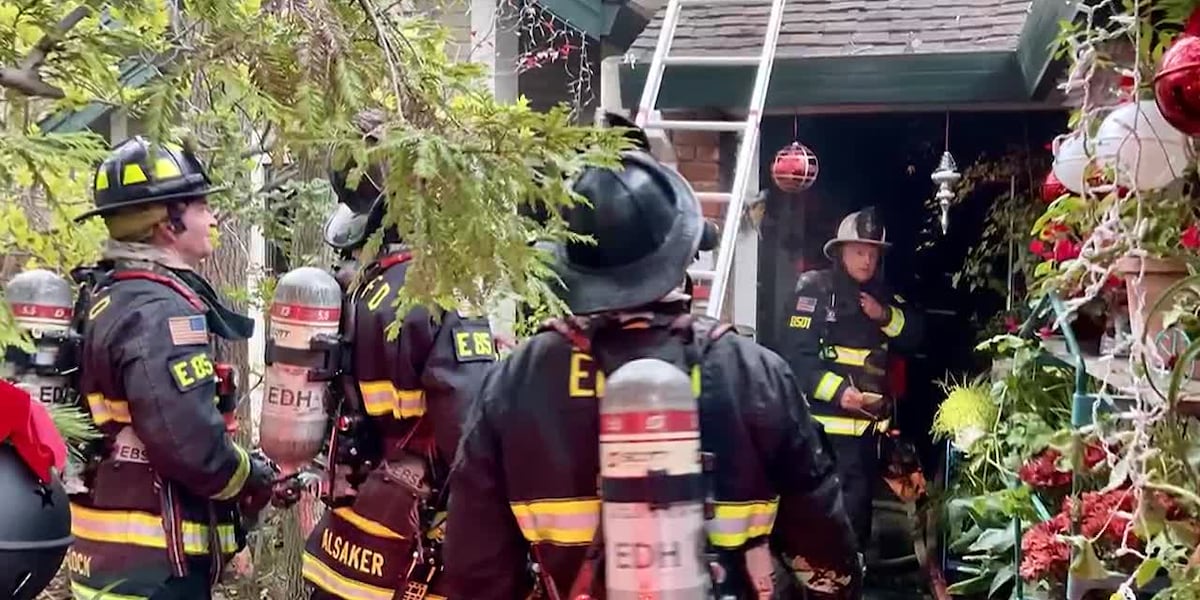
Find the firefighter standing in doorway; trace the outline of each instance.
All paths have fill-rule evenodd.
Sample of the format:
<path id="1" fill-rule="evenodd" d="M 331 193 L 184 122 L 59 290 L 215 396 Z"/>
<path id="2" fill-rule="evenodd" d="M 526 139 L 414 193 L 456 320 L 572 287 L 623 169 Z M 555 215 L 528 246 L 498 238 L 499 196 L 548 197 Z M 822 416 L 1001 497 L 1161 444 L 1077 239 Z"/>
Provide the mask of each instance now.
<path id="1" fill-rule="evenodd" d="M 652 591 L 676 590 L 671 597 L 774 598 L 799 592 L 796 579 L 803 579 L 813 597 L 857 598 L 862 574 L 857 546 L 843 507 L 835 469 L 792 374 L 782 359 L 716 322 L 692 319 L 683 289 L 686 270 L 700 246 L 704 228 L 698 200 L 680 175 L 655 160 L 644 147 L 623 153 L 619 170 L 586 169 L 572 186 L 589 202 L 566 210 L 563 216 L 573 233 L 593 236 L 597 244 L 572 243 L 552 248 L 556 272 L 566 286 L 559 293 L 576 317 L 554 321 L 492 369 L 468 412 L 458 461 L 452 474 L 446 553 L 451 600 L 512 600 L 536 594 L 551 600 L 614 597 L 613 587 L 630 583 L 609 575 L 631 560 L 629 535 L 682 536 L 668 549 L 673 584 L 659 572 Z M 696 449 L 647 445 L 601 454 L 597 434 L 603 423 L 610 434 L 614 421 L 600 413 L 616 405 L 623 372 L 655 364 L 652 379 L 682 381 L 684 401 L 698 408 L 698 421 L 674 422 L 695 435 Z M 622 510 L 617 504 L 641 498 L 670 505 L 703 506 L 706 492 L 711 515 L 679 509 L 626 513 L 658 515 L 621 527 L 601 523 Z M 700 447 L 710 468 L 703 478 L 667 473 L 630 482 L 611 479 L 613 469 L 635 471 L 670 454 L 680 459 L 664 468 L 699 469 Z M 671 394 L 642 387 L 636 401 L 654 402 Z M 773 550 L 781 552 L 787 568 L 778 570 Z M 681 594 L 678 584 L 707 581 Z M 670 514 L 682 515 L 686 522 L 668 522 Z M 682 554 L 707 549 L 705 558 Z M 714 594 L 697 592 L 701 587 L 717 589 Z"/>
<path id="2" fill-rule="evenodd" d="M 919 342 L 921 334 L 920 317 L 901 297 L 888 291 L 880 275 L 881 254 L 888 246 L 886 232 L 872 207 L 844 217 L 834 238 L 825 243 L 824 252 L 834 263 L 833 268 L 803 273 L 797 284 L 795 301 L 783 334 L 784 353 L 810 399 L 815 418 L 822 424 L 834 450 L 850 516 L 862 548 L 871 540 L 873 486 L 882 476 L 880 468 L 880 434 L 888 432 L 892 400 L 888 387 L 888 354 L 892 351 L 911 351 Z"/>
<path id="3" fill-rule="evenodd" d="M 327 464 L 333 466 L 328 502 L 332 505 L 310 535 L 303 560 L 303 575 L 313 588 L 312 599 L 381 600 L 443 597 L 440 552 L 446 496 L 445 480 L 458 443 L 462 408 L 496 358 L 488 319 L 448 310 L 435 314 L 420 306 L 407 310 L 395 340 L 388 337 L 397 313 L 394 305 L 413 256 L 394 229 L 384 230 L 381 251 L 358 272 L 357 260 L 369 237 L 382 227 L 386 209 L 381 165 L 369 167 L 353 189 L 347 185 L 350 164 L 329 177 L 340 202 L 326 224 L 325 240 L 347 260 L 336 276 L 347 287 L 342 329 L 350 341 L 350 367 L 342 376 L 342 401 L 334 416 L 337 427 Z M 367 110 L 358 116 L 357 125 L 367 140 L 379 139 L 382 114 Z"/>
<path id="4" fill-rule="evenodd" d="M 226 561 L 245 544 L 244 518 L 252 518 L 270 501 L 276 472 L 269 463 L 235 444 L 218 409 L 218 375 L 225 370 L 214 361 L 210 334 L 228 340 L 246 340 L 253 332 L 254 321 L 227 308 L 207 282 L 194 269 L 214 252 L 210 235 L 217 222 L 205 196 L 216 190 L 192 152 L 174 144 L 157 144 L 136 136 L 118 145 L 96 171 L 93 209 L 79 218 L 103 217 L 110 237 L 84 291 L 78 317 L 84 320 L 79 390 L 104 438 L 85 473 L 88 492 L 72 497 L 73 532 L 77 539 L 67 559 L 74 598 L 99 597 L 98 589 L 119 598 L 208 599 Z"/>

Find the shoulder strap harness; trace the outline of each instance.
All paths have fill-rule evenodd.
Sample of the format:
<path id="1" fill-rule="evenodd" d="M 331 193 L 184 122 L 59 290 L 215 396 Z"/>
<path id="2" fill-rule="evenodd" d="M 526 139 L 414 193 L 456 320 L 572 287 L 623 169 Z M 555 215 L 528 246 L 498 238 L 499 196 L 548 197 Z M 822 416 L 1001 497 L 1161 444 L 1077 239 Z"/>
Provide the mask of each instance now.
<path id="1" fill-rule="evenodd" d="M 667 315 L 646 312 L 642 313 L 625 313 L 588 318 L 570 317 L 549 320 L 538 331 L 552 330 L 560 334 L 581 351 L 590 354 L 592 348 L 591 333 L 598 325 L 615 323 L 624 329 L 641 329 L 666 324 L 670 331 L 682 337 L 686 343 L 689 368 L 693 375 L 694 389 L 699 393 L 698 370 L 709 350 L 717 340 L 733 329 L 733 325 L 707 317 L 697 318 L 691 314 Z M 603 525 L 598 525 L 579 571 L 574 579 L 567 600 L 592 600 L 597 569 L 604 557 Z M 536 544 L 530 544 L 535 560 L 535 569 L 549 600 L 561 600 L 555 582 L 543 567 L 545 563 Z M 703 453 L 704 471 L 711 471 L 714 457 L 708 453 Z M 706 503 L 705 519 L 713 518 L 711 503 Z"/>

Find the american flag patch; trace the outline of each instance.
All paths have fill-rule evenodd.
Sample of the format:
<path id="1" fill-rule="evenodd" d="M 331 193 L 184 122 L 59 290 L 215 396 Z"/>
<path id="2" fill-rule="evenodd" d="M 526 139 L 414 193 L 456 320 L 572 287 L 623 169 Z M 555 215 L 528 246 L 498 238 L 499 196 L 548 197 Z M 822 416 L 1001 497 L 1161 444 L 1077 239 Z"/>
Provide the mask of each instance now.
<path id="1" fill-rule="evenodd" d="M 168 318 L 168 322 L 172 343 L 177 346 L 205 344 L 209 341 L 205 317 L 201 315 L 196 316 Z"/>
<path id="2" fill-rule="evenodd" d="M 815 311 L 817 300 L 817 298 L 801 296 L 798 297 L 795 309 L 798 312 L 804 312 L 811 313 Z"/>

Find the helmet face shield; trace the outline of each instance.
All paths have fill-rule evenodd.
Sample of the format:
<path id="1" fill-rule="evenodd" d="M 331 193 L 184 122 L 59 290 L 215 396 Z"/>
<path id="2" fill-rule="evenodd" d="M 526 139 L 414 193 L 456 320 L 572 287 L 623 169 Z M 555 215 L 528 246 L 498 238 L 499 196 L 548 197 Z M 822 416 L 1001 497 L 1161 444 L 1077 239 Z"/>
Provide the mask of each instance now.
<path id="1" fill-rule="evenodd" d="M 339 203 L 326 222 L 323 233 L 325 242 L 332 247 L 340 250 L 354 247 L 361 244 L 369 234 L 368 229 L 368 224 L 371 214 L 370 210 L 360 213 L 356 212 L 346 204 Z"/>

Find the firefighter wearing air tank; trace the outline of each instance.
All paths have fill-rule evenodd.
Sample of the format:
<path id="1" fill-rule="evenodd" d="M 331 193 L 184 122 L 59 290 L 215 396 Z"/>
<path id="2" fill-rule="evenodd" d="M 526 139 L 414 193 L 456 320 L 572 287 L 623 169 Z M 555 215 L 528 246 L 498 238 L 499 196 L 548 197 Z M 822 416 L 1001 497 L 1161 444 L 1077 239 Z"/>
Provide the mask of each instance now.
<path id="1" fill-rule="evenodd" d="M 215 362 L 210 336 L 243 341 L 253 333 L 253 321 L 227 308 L 195 268 L 214 253 L 210 233 L 217 223 L 206 197 L 216 189 L 191 151 L 174 144 L 156 144 L 137 136 L 118 144 L 94 174 L 94 209 L 79 218 L 102 217 L 110 235 L 99 263 L 85 275 L 81 270 L 84 319 L 79 391 L 103 437 L 85 477 L 90 492 L 72 496 L 74 544 L 68 566 L 75 598 L 100 597 L 98 589 L 119 598 L 207 598 L 227 561 L 244 545 L 243 519 L 254 516 L 270 501 L 275 472 L 268 462 L 233 442 L 218 406 L 220 365 Z"/>
<path id="2" fill-rule="evenodd" d="M 346 181 L 352 165 L 335 167 L 330 178 L 340 202 L 326 224 L 325 240 L 347 260 L 338 271 L 338 280 L 348 284 L 341 316 L 343 341 L 350 345 L 336 389 L 338 398 L 328 458 L 330 487 L 325 498 L 331 505 L 308 539 L 302 573 L 313 588 L 313 599 L 380 600 L 444 597 L 440 548 L 443 531 L 447 476 L 458 444 L 461 408 L 475 391 L 484 374 L 495 362 L 495 350 L 487 318 L 415 307 L 405 313 L 394 339 L 395 304 L 414 257 L 395 229 L 381 231 L 383 247 L 374 258 L 360 256 L 366 243 L 383 225 L 386 207 L 381 165 L 370 166 L 353 188 Z M 366 111 L 355 120 L 368 143 L 380 139 L 385 121 L 381 113 Z"/>
<path id="3" fill-rule="evenodd" d="M 874 484 L 880 479 L 879 435 L 888 431 L 893 398 L 888 397 L 888 354 L 892 351 L 912 351 L 921 337 L 921 316 L 903 298 L 890 292 L 879 274 L 883 252 L 889 245 L 884 227 L 872 207 L 846 216 L 839 225 L 836 236 L 825 244 L 824 253 L 834 262 L 833 268 L 801 274 L 784 328 L 783 339 L 784 352 L 810 400 L 813 413 L 829 435 L 841 473 L 848 509 L 861 544 L 865 545 L 870 538 Z"/>
<path id="4" fill-rule="evenodd" d="M 694 320 L 689 313 L 684 276 L 705 236 L 700 206 L 690 186 L 674 171 L 655 160 L 644 143 L 622 155 L 619 169 L 586 169 L 572 185 L 589 202 L 566 210 L 563 216 L 573 233 L 592 236 L 597 244 L 573 243 L 550 247 L 563 299 L 576 316 L 553 322 L 491 370 L 466 416 L 459 460 L 452 475 L 445 557 L 452 600 L 510 600 L 536 593 L 547 599 L 727 598 L 778 597 L 803 582 L 816 597 L 857 598 L 862 571 L 854 535 L 842 507 L 840 484 L 793 376 L 781 358 L 712 320 Z M 788 569 L 774 569 L 780 557 Z"/>

